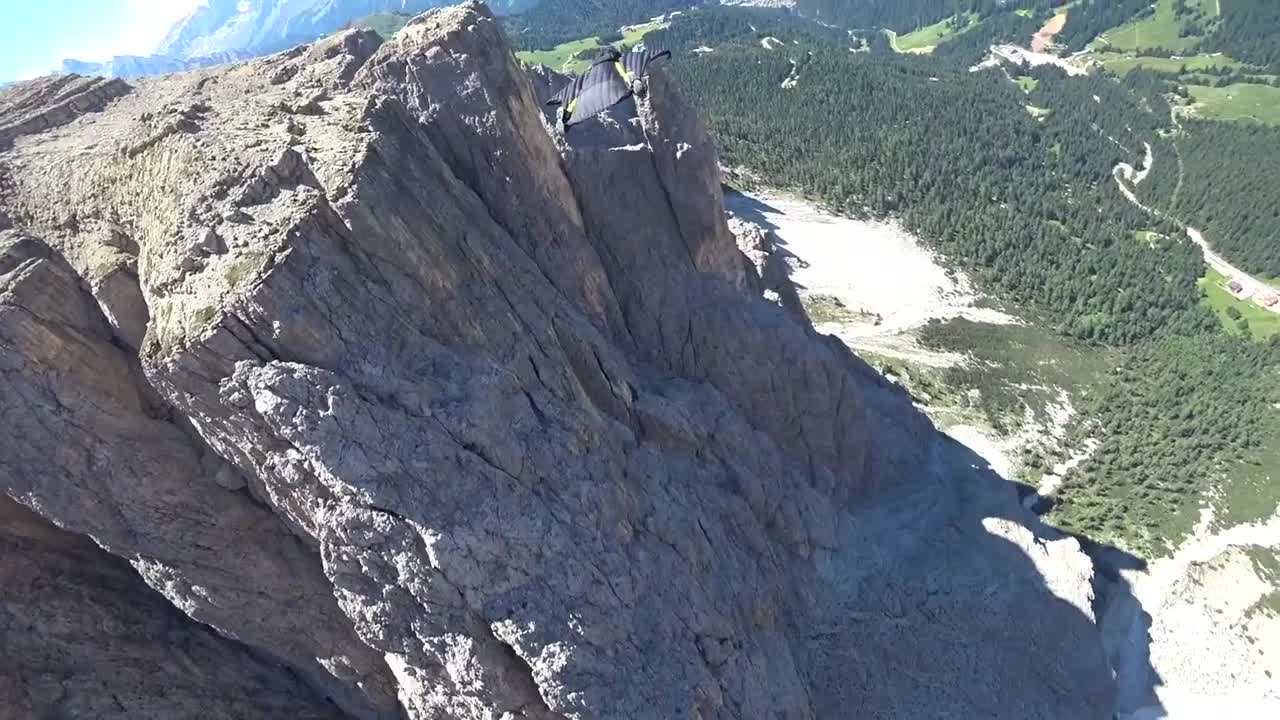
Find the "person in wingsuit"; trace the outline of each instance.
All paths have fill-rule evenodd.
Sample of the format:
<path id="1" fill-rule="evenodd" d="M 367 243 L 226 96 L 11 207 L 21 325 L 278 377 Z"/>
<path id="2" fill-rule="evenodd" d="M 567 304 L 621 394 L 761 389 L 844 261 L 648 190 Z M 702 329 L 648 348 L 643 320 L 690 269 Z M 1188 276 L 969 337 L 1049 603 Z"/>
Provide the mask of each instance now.
<path id="1" fill-rule="evenodd" d="M 547 105 L 560 107 L 560 118 L 566 131 L 572 126 L 592 117 L 633 95 L 643 97 L 647 91 L 646 78 L 650 64 L 661 58 L 669 58 L 671 54 L 668 50 L 655 51 L 651 50 L 634 51 L 624 54 L 611 46 L 604 46 L 598 53 L 590 68 L 574 78 L 548 101 Z"/>

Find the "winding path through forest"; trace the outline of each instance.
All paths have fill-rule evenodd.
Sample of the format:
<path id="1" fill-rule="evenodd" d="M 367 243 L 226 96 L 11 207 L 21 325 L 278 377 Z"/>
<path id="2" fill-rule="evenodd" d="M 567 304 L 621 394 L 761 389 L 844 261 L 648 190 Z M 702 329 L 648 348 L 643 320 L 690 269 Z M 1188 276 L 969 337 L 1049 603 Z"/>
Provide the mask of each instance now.
<path id="1" fill-rule="evenodd" d="M 1187 583 L 1193 583 L 1192 570 L 1241 547 L 1280 548 L 1280 512 L 1265 522 L 1213 530 L 1211 509 L 1194 532 L 1171 556 L 1156 561 L 1148 569 L 1130 574 L 1131 594 L 1123 594 L 1107 612 L 1112 622 L 1102 623 L 1115 657 L 1120 698 L 1118 718 L 1125 720 L 1178 720 L 1203 717 L 1220 710 L 1233 717 L 1276 717 L 1280 704 L 1274 688 L 1246 681 L 1258 659 L 1240 628 L 1206 609 L 1214 594 L 1238 592 L 1248 577 L 1216 578 L 1213 587 L 1200 587 L 1198 594 L 1187 590 Z M 1206 265 L 1242 283 L 1252 295 L 1277 289 L 1243 272 L 1214 251 L 1202 232 L 1160 210 L 1144 205 L 1133 192 L 1150 173 L 1156 159 L 1148 143 L 1141 171 L 1124 162 L 1113 167 L 1113 177 L 1124 198 L 1151 215 L 1177 223 L 1201 250 Z M 1179 175 L 1176 193 L 1182 189 L 1182 162 L 1178 154 Z M 1217 666 L 1201 663 L 1205 656 L 1217 658 Z M 1255 584 L 1266 580 L 1250 567 L 1253 578 Z"/>
<path id="2" fill-rule="evenodd" d="M 1122 195 L 1133 204 L 1151 215 L 1174 222 L 1184 228 L 1187 235 L 1201 250 L 1205 261 L 1212 269 L 1241 283 L 1250 296 L 1264 295 L 1269 293 L 1280 294 L 1280 288 L 1258 279 L 1232 264 L 1214 250 L 1201 231 L 1186 224 L 1162 211 L 1143 204 L 1136 196 L 1132 188 L 1126 185 L 1126 180 L 1131 181 L 1135 188 L 1148 175 L 1154 164 L 1154 156 L 1150 145 L 1146 144 L 1146 155 L 1144 167 L 1139 171 L 1127 163 L 1119 163 L 1113 169 L 1113 177 Z M 1272 311 L 1280 312 L 1279 304 Z M 1181 174 L 1177 190 L 1181 189 Z"/>

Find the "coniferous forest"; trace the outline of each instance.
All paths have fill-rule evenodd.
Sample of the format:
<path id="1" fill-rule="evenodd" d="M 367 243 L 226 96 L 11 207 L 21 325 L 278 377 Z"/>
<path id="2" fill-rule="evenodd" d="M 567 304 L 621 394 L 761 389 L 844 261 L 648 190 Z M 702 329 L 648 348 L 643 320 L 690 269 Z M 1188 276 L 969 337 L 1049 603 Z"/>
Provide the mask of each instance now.
<path id="1" fill-rule="evenodd" d="M 1222 17 L 1217 29 L 1209 41 L 1209 49 L 1226 53 L 1235 59 L 1275 71 L 1280 70 L 1280 16 L 1280 4 L 1272 0 L 1220 0 Z"/>
<path id="2" fill-rule="evenodd" d="M 784 90 L 779 85 L 793 71 L 790 57 L 743 44 L 672 65 L 675 72 L 709 117 L 726 163 L 763 175 L 775 184 L 796 188 L 846 214 L 896 215 L 960 265 L 974 269 L 991 292 L 1043 309 L 1063 333 L 1094 342 L 1129 343 L 1171 328 L 1199 328 L 1213 321 L 1200 307 L 1196 282 L 1203 270 L 1195 248 L 1180 243 L 1157 255 L 1133 239 L 1134 233 L 1157 222 L 1118 196 L 1109 173 L 1118 161 L 1137 162 L 1142 148 L 1127 119 L 1100 109 L 1111 105 L 1092 101 L 1092 94 L 1124 94 L 1123 87 L 1102 79 L 1068 81 L 1055 71 L 1040 72 L 1038 91 L 1028 96 L 1000 73 L 970 73 L 918 58 L 885 58 L 821 48 L 808 49 L 797 86 Z"/>
<path id="3" fill-rule="evenodd" d="M 1183 184 L 1171 209 L 1179 219 L 1202 230 L 1214 242 L 1215 248 L 1247 271 L 1267 277 L 1280 278 L 1280 128 L 1242 123 L 1186 121 L 1177 142 L 1183 169 Z"/>
<path id="4" fill-rule="evenodd" d="M 1053 519 L 1090 537 L 1167 537 L 1170 525 L 1190 526 L 1197 518 L 1201 495 L 1214 476 L 1256 463 L 1257 451 L 1269 442 L 1275 444 L 1276 426 L 1267 420 L 1280 396 L 1274 388 L 1280 371 L 1280 335 L 1263 345 L 1220 334 L 1173 335 L 1134 347 L 1085 410 L 1090 420 L 1075 428 L 1077 447 L 1092 438 L 1099 444 L 1078 469 L 1067 476 L 1059 491 Z M 1262 518 L 1275 509 L 1263 508 Z"/>
<path id="5" fill-rule="evenodd" d="M 1046 10 L 1050 5 L 1049 0 L 797 0 L 796 9 L 803 16 L 852 29 L 887 29 L 904 32 L 932 24 L 957 14 L 970 13 L 983 17 L 999 12 L 1011 12 L 1018 9 L 1031 9 Z"/>
<path id="6" fill-rule="evenodd" d="M 609 37 L 617 33 L 619 27 L 643 22 L 652 17 L 676 10 L 686 10 L 694 4 L 694 0 L 544 0 L 525 13 L 504 18 L 506 31 L 513 44 L 520 49 L 548 49 L 565 42 L 593 36 Z"/>
<path id="7" fill-rule="evenodd" d="M 1098 450 L 1068 477 L 1054 521 L 1092 536 L 1125 540 L 1131 548 L 1156 553 L 1174 525 L 1185 529 L 1214 479 L 1245 465 L 1267 443 L 1277 444 L 1276 428 L 1256 421 L 1279 397 L 1280 341 L 1259 344 L 1223 331 L 1196 285 L 1205 270 L 1199 250 L 1184 239 L 1181 227 L 1137 208 L 1120 196 L 1111 172 L 1120 161 L 1141 167 L 1147 142 L 1158 161 L 1142 192 L 1179 208 L 1170 217 L 1203 224 L 1214 237 L 1240 237 L 1237 254 L 1254 248 L 1261 263 L 1271 256 L 1265 230 L 1241 233 L 1240 228 L 1264 228 L 1274 220 L 1275 190 L 1264 183 L 1277 165 L 1261 150 L 1248 162 L 1249 148 L 1280 147 L 1271 130 L 1196 121 L 1175 132 L 1163 82 L 1139 72 L 1122 82 L 1105 75 L 1070 78 L 1057 69 L 969 71 L 966 62 L 980 47 L 963 44 L 974 29 L 921 58 L 888 52 L 850 52 L 849 39 L 775 22 L 735 22 L 731 11 L 693 12 L 650 39 L 678 51 L 670 70 L 707 117 L 726 165 L 743 179 L 797 191 L 844 214 L 897 217 L 996 296 L 1016 302 L 1026 313 L 1071 338 L 1114 347 L 1122 363 L 1115 373 L 1099 378 L 1080 411 L 1073 442 L 1094 438 Z M 764 50 L 758 40 L 768 34 L 785 40 L 786 50 Z M 1040 20 L 1006 13 L 1024 23 L 1019 31 Z M 697 45 L 715 46 L 712 53 L 688 53 Z"/>

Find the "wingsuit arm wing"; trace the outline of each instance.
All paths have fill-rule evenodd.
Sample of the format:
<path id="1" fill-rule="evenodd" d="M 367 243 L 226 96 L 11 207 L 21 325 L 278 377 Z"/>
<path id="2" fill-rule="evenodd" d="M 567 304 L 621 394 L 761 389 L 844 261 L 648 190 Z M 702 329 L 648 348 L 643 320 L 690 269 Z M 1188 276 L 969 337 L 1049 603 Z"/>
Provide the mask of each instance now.
<path id="1" fill-rule="evenodd" d="M 622 60 L 624 67 L 632 77 L 643 77 L 647 74 L 650 64 L 662 58 L 671 58 L 670 50 L 660 49 L 647 49 L 639 53 L 635 51 L 626 54 Z"/>
<path id="2" fill-rule="evenodd" d="M 613 66 L 608 64 L 600 64 L 592 67 L 583 77 L 581 91 L 577 96 L 569 120 L 565 123 L 567 127 L 591 118 L 627 97 L 630 93 L 630 87 L 626 84 Z"/>

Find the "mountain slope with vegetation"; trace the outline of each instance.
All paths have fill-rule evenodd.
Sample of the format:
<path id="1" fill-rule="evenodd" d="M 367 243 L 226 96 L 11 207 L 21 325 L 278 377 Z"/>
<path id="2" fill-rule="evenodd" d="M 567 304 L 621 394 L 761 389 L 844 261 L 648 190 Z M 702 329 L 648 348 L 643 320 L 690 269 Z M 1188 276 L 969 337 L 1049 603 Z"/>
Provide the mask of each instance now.
<path id="1" fill-rule="evenodd" d="M 1050 0 L 796 0 L 796 10 L 806 17 L 852 29 L 883 28 L 900 32 L 910 32 L 952 17 L 969 13 L 982 17 L 995 13 L 1026 8 L 1048 8 Z"/>
<path id="2" fill-rule="evenodd" d="M 1269 0 L 1217 0 L 1222 12 L 1221 21 L 1208 43 L 1211 50 L 1226 53 L 1242 61 L 1269 69 L 1273 72 L 1280 72 L 1280 19 L 1280 4 Z"/>
<path id="3" fill-rule="evenodd" d="M 505 25 L 508 36 L 519 50 L 548 50 L 564 43 L 599 35 L 607 42 L 619 39 L 619 27 L 642 23 L 656 16 L 673 11 L 684 10 L 695 4 L 695 0 L 541 0 L 533 9 L 506 18 Z"/>
<path id="4" fill-rule="evenodd" d="M 801 44 L 774 51 L 763 49 L 752 35 L 739 27 L 722 33 L 713 53 L 683 55 L 671 68 L 707 114 L 727 165 L 741 172 L 742 181 L 794 189 L 844 213 L 898 217 L 996 296 L 1013 301 L 1066 336 L 1118 348 L 1117 365 L 1139 370 L 1095 376 L 1086 414 L 1108 419 L 1102 426 L 1081 421 L 1069 443 L 1082 448 L 1085 436 L 1099 436 L 1103 456 L 1072 471 L 1055 518 L 1065 526 L 1157 556 L 1188 533 L 1197 508 L 1232 481 L 1231 466 L 1280 445 L 1276 432 L 1253 419 L 1275 401 L 1273 370 L 1280 359 L 1280 344 L 1255 345 L 1226 336 L 1204 301 L 1199 282 L 1205 272 L 1198 248 L 1182 238 L 1181 227 L 1136 208 L 1117 191 L 1112 173 L 1119 162 L 1141 166 L 1147 142 L 1157 148 L 1163 181 L 1179 167 L 1170 144 L 1171 112 L 1162 92 L 1138 74 L 1122 85 L 1106 76 L 1068 77 L 1052 67 L 1022 71 L 1027 82 L 1015 84 L 1000 70 L 971 74 L 944 41 L 931 58 L 848 52 L 841 41 L 794 31 Z M 732 23 L 716 13 L 690 13 L 656 36 L 673 45 L 708 42 Z M 1214 203 L 1198 191 L 1216 183 L 1209 174 L 1184 183 L 1185 202 Z M 1124 511 L 1099 516 L 1094 505 L 1106 489 L 1124 496 Z M 1161 394 L 1193 367 L 1201 380 L 1198 393 Z M 1173 428 L 1145 422 L 1167 413 L 1186 424 Z M 1191 149 L 1186 175 L 1199 171 L 1198 149 Z M 1249 396 L 1248 410 L 1241 406 L 1214 398 Z M 1138 476 L 1129 471 L 1149 455 L 1152 464 Z M 1190 445 L 1181 434 L 1195 427 L 1202 435 Z M 1132 384 L 1136 376 L 1152 382 L 1151 393 Z M 798 81 L 781 87 L 797 66 Z M 1249 185 L 1218 182 L 1224 191 Z M 1231 384 L 1211 385 L 1213 378 L 1229 378 Z M 1160 462 L 1181 470 L 1163 474 Z M 1246 196 L 1259 200 L 1260 187 Z"/>

